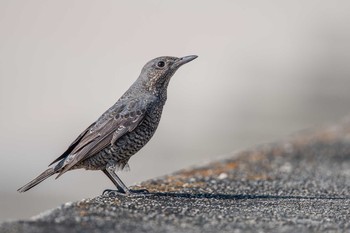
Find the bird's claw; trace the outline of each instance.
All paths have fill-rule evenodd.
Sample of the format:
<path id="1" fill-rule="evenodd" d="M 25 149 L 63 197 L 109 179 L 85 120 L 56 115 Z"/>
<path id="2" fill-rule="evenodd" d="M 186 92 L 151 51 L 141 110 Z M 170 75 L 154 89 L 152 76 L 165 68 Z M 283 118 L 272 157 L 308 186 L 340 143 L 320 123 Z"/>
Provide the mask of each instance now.
<path id="1" fill-rule="evenodd" d="M 107 189 L 103 191 L 102 195 L 105 196 L 111 197 L 122 196 L 144 196 L 150 194 L 148 190 L 147 189 L 143 189 L 133 190 L 130 189 L 125 192 L 124 190 L 117 190 Z"/>

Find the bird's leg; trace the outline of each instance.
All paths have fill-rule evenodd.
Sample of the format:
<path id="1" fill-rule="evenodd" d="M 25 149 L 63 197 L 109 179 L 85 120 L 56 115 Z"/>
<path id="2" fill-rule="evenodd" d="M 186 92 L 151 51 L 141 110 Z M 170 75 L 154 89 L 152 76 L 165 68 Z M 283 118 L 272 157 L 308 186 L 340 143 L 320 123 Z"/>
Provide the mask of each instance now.
<path id="1" fill-rule="evenodd" d="M 128 195 L 126 196 L 133 195 L 142 195 L 150 193 L 146 190 L 130 190 L 122 181 L 117 175 L 115 172 L 115 166 L 113 165 L 107 165 L 105 169 L 103 171 L 107 176 L 114 184 L 117 188 L 117 190 L 113 190 L 109 189 L 104 190 L 103 195 L 107 194 L 108 195 Z"/>
<path id="2" fill-rule="evenodd" d="M 107 176 L 114 184 L 117 188 L 117 190 L 113 190 L 109 189 L 104 190 L 103 194 L 115 191 L 125 194 L 130 191 L 129 190 L 126 186 L 121 180 L 115 173 L 114 171 L 110 172 L 106 169 L 103 170 L 103 171 Z"/>

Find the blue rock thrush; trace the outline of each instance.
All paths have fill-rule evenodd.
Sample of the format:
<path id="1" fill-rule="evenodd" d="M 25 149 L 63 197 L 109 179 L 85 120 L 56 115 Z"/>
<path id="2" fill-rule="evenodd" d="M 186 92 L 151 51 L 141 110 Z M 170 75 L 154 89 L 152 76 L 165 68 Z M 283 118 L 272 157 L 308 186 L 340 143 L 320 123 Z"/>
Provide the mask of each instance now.
<path id="1" fill-rule="evenodd" d="M 155 58 L 147 63 L 143 68 L 139 77 L 114 105 L 109 109 L 75 139 L 64 153 L 52 162 L 49 166 L 58 163 L 47 169 L 36 178 L 17 190 L 20 192 L 24 192 L 30 189 L 54 174 L 58 174 L 57 178 L 69 170 L 84 168 L 87 170 L 102 170 L 117 188 L 116 192 L 119 194 L 130 195 L 140 193 L 135 190 L 130 190 L 115 173 L 116 169 L 122 169 L 128 166 L 128 162 L 131 156 L 140 150 L 151 138 L 155 132 L 159 123 L 164 105 L 167 98 L 167 89 L 170 79 L 180 66 L 193 60 L 198 57 L 193 55 L 180 58 L 167 56 Z M 147 189 L 140 192 L 147 193 Z"/>

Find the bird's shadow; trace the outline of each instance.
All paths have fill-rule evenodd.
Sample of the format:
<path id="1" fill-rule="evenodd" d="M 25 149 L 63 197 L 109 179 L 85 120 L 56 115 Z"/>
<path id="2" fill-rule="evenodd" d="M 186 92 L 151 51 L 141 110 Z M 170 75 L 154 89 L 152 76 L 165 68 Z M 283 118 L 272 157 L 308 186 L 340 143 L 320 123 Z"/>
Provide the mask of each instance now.
<path id="1" fill-rule="evenodd" d="M 339 197 L 319 196 L 285 195 L 267 195 L 251 194 L 253 195 L 247 194 L 232 194 L 210 193 L 198 193 L 194 194 L 188 193 L 182 193 L 162 192 L 154 192 L 150 193 L 152 196 L 165 197 L 186 198 L 191 199 L 196 199 L 200 198 L 204 199 L 233 200 L 256 199 L 297 199 L 314 200 L 318 199 L 331 200 L 346 200 L 350 199 L 350 197 Z"/>

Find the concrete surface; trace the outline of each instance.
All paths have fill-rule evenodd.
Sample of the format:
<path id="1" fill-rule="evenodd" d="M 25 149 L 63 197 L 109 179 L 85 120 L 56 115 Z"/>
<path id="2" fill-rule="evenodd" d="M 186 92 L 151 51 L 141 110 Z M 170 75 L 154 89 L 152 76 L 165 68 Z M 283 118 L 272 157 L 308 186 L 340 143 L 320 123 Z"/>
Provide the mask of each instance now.
<path id="1" fill-rule="evenodd" d="M 68 203 L 30 219 L 3 223 L 0 227 L 0 232 L 34 232 L 38 233 L 45 232 L 350 232 L 350 120 L 348 119 L 338 124 L 313 131 L 305 131 L 279 142 L 258 146 L 252 149 L 234 153 L 229 158 L 203 166 L 180 171 L 171 175 L 147 181 L 134 188 L 147 188 L 152 194 L 142 197 L 130 197 L 120 196 L 114 197 L 102 196 L 73 203 Z"/>

